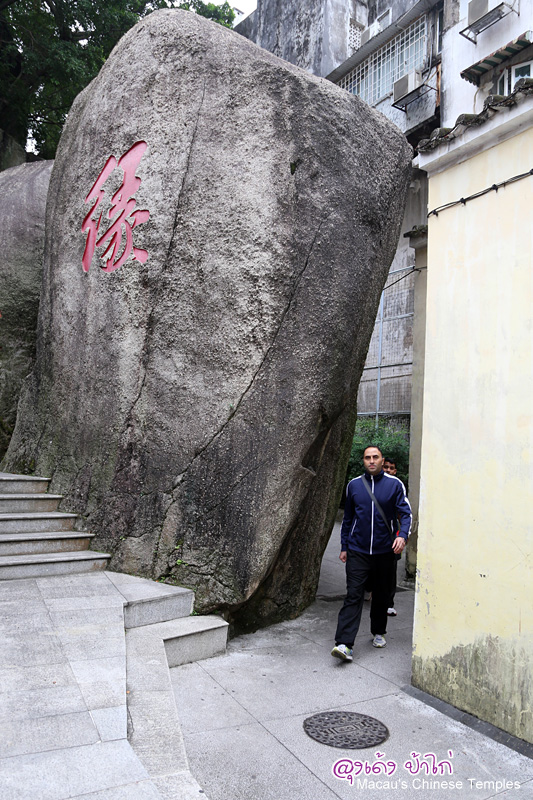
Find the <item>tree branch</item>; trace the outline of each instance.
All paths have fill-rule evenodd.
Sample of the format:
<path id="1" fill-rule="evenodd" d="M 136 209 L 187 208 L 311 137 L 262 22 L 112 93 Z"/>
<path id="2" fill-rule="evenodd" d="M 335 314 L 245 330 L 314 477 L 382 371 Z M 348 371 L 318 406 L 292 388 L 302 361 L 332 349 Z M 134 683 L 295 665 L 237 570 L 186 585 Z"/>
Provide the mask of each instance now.
<path id="1" fill-rule="evenodd" d="M 17 0 L 0 0 L 0 12 L 17 2 Z"/>

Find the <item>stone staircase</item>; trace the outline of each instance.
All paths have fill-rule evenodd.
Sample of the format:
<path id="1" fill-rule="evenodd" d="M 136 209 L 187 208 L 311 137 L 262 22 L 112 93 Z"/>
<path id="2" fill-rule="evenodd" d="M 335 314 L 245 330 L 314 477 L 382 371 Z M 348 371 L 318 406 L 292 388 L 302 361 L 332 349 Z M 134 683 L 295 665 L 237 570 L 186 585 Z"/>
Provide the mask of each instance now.
<path id="1" fill-rule="evenodd" d="M 15 579 L 104 570 L 110 555 L 88 550 L 93 534 L 82 531 L 74 531 L 74 524 L 78 515 L 56 511 L 62 496 L 47 494 L 48 482 L 46 478 L 0 473 L 0 580 Z"/>
<path id="2" fill-rule="evenodd" d="M 48 687 L 46 714 L 35 708 L 30 723 L 13 721 L 5 747 L 15 742 L 22 756 L 11 758 L 14 786 L 20 771 L 29 771 L 38 784 L 45 773 L 47 786 L 65 783 L 69 758 L 76 756 L 76 780 L 61 797 L 87 797 L 87 786 L 100 790 L 107 779 L 114 797 L 149 797 L 158 800 L 189 800 L 206 795 L 190 773 L 168 668 L 224 654 L 229 626 L 221 617 L 193 615 L 193 591 L 105 569 L 109 555 L 88 550 L 93 534 L 73 531 L 76 515 L 56 511 L 62 496 L 47 494 L 48 479 L 0 473 L 0 587 L 3 580 L 29 579 L 5 586 L 8 596 L 12 588 L 23 603 L 7 603 L 4 628 L 10 632 L 4 645 L 4 664 L 16 666 L 23 647 L 30 664 L 34 659 L 32 649 L 57 644 L 53 654 L 55 671 L 72 663 L 68 672 L 83 696 L 86 709 L 72 715 L 69 702 L 76 685 Z M 21 624 L 20 607 L 39 607 L 27 620 L 33 620 L 32 637 L 27 637 L 27 625 Z M 124 778 L 125 761 L 131 762 L 132 776 Z M 98 772 L 94 772 L 93 748 L 98 748 Z M 46 616 L 44 633 L 39 630 L 39 621 Z M 86 787 L 77 794 L 76 783 Z M 2 692 L 0 686 L 0 713 L 2 709 Z"/>

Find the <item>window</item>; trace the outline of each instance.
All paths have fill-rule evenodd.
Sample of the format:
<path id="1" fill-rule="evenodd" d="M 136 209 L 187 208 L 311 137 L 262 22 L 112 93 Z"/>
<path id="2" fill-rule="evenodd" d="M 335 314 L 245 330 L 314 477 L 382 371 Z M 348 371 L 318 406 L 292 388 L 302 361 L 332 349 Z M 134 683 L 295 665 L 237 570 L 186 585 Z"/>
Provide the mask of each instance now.
<path id="1" fill-rule="evenodd" d="M 437 53 L 442 53 L 443 26 L 444 28 L 444 14 L 443 9 L 440 9 L 438 13 L 437 20 L 437 30 L 436 45 L 437 45 L 436 49 Z"/>
<path id="2" fill-rule="evenodd" d="M 350 92 L 359 96 L 371 105 L 376 104 L 380 98 L 391 92 L 395 81 L 412 71 L 423 68 L 426 55 L 427 20 L 424 15 L 418 19 L 402 32 L 372 54 L 368 58 L 339 80 L 338 85 Z"/>
<path id="3" fill-rule="evenodd" d="M 500 76 L 496 78 L 495 87 L 495 93 L 504 96 L 509 94 L 513 89 L 518 80 L 522 78 L 529 78 L 533 77 L 533 61 L 529 61 L 509 67 L 503 70 Z"/>
<path id="4" fill-rule="evenodd" d="M 517 81 L 524 77 L 528 78 L 532 77 L 532 69 L 533 61 L 532 61 L 521 64 L 512 67 L 512 76 L 511 85 L 513 89 Z"/>

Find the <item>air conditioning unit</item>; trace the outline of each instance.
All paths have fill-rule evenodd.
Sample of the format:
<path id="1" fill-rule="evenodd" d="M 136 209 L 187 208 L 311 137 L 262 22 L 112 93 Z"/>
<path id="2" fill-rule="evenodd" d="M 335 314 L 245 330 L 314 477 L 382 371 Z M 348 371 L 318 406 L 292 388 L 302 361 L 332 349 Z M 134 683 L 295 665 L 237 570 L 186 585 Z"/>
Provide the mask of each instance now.
<path id="1" fill-rule="evenodd" d="M 376 20 L 368 27 L 362 32 L 361 37 L 361 47 L 365 44 L 376 35 L 381 31 L 380 23 Z"/>
<path id="2" fill-rule="evenodd" d="M 512 12 L 519 14 L 519 5 L 513 0 L 471 0 L 468 4 L 468 26 L 459 32 L 463 36 L 475 44 L 477 44 L 477 35 L 485 30 Z"/>
<path id="3" fill-rule="evenodd" d="M 469 26 L 476 22 L 479 19 L 487 14 L 490 9 L 489 6 L 489 0 L 470 0 L 468 7 L 468 24 Z"/>
<path id="4" fill-rule="evenodd" d="M 405 75 L 393 83 L 393 102 L 396 103 L 409 94 L 419 88 L 423 84 L 421 70 L 415 70 Z"/>

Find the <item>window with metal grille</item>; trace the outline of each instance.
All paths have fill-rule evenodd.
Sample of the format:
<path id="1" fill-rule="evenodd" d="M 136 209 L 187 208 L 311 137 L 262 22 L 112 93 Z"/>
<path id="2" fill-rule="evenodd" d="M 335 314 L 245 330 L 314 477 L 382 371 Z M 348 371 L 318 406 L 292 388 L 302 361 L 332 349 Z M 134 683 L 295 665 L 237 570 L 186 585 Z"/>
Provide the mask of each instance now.
<path id="1" fill-rule="evenodd" d="M 361 45 L 361 36 L 364 26 L 359 23 L 353 18 L 350 21 L 348 40 L 349 48 L 352 53 L 358 50 Z"/>
<path id="2" fill-rule="evenodd" d="M 371 105 L 375 104 L 382 97 L 392 91 L 394 82 L 409 72 L 423 67 L 426 55 L 427 17 L 423 15 L 402 32 L 373 53 L 363 62 L 357 66 L 338 81 L 338 85 L 350 92 L 359 96 Z"/>

